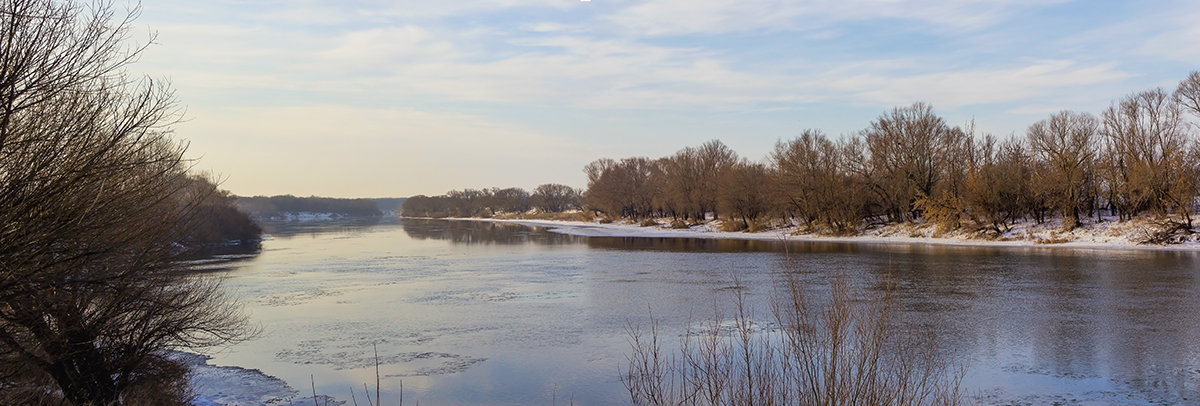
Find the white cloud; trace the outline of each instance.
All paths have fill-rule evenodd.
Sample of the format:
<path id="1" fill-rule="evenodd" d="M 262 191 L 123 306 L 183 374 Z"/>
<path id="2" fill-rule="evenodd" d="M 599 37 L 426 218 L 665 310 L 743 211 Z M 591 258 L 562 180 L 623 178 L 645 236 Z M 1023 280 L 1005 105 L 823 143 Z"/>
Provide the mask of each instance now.
<path id="1" fill-rule="evenodd" d="M 916 101 L 928 101 L 940 106 L 953 107 L 980 104 L 1018 101 L 1042 95 L 1052 94 L 1065 88 L 1103 83 L 1128 78 L 1130 74 L 1117 69 L 1115 64 L 1084 66 L 1072 61 L 1038 61 L 1024 66 L 1001 69 L 992 68 L 980 69 L 953 70 L 912 75 L 889 75 L 878 73 L 868 73 L 847 77 L 833 82 L 833 88 L 859 95 L 865 99 L 887 104 L 904 104 Z"/>
<path id="2" fill-rule="evenodd" d="M 194 151 L 206 155 L 204 164 L 231 171 L 230 187 L 241 193 L 389 194 L 352 191 L 348 180 L 357 169 L 388 174 L 368 181 L 379 191 L 390 182 L 410 187 L 396 194 L 444 192 L 447 188 L 505 185 L 532 179 L 579 185 L 579 165 L 612 151 L 634 156 L 688 145 L 687 136 L 712 137 L 714 127 L 734 137 L 745 128 L 769 128 L 763 148 L 797 122 L 817 122 L 832 128 L 862 128 L 872 111 L 927 100 L 957 120 L 974 116 L 973 105 L 997 109 L 981 124 L 1023 128 L 1029 116 L 1106 102 L 1151 80 L 1137 66 L 1171 60 L 1200 63 L 1200 36 L 1193 11 L 1156 23 L 1141 15 L 1117 29 L 1067 34 L 1046 40 L 1048 52 L 1013 52 L 1029 38 L 1011 35 L 1008 25 L 1045 7 L 1044 1 L 745 0 L 741 1 L 507 0 L 415 1 L 355 0 L 336 4 L 311 0 L 282 0 L 170 5 L 179 14 L 145 22 L 161 35 L 136 68 L 173 79 L 193 120 L 180 127 L 180 134 L 195 139 Z M 542 109 L 572 116 L 593 128 L 571 128 L 571 122 L 531 116 Z M 875 23 L 911 41 L 888 43 L 883 34 L 865 29 Z M 1137 33 L 1113 51 L 1100 46 L 1131 28 Z M 303 183 L 288 177 L 313 170 L 320 172 Z M 610 142 L 602 132 L 629 138 Z M 512 112 L 529 116 L 509 119 Z"/>
<path id="3" fill-rule="evenodd" d="M 934 29 L 960 31 L 978 30 L 996 25 L 1023 9 L 1044 7 L 1069 0 L 1003 0 L 955 1 L 927 0 L 907 1 L 885 0 L 812 0 L 799 2 L 787 0 L 751 0 L 733 1 L 711 0 L 659 0 L 643 2 L 612 12 L 605 19 L 624 28 L 629 32 L 645 35 L 717 34 L 758 30 L 802 30 L 823 29 L 843 22 L 864 21 L 879 19 L 895 19 L 915 21 L 930 24 Z"/>
<path id="4" fill-rule="evenodd" d="M 377 28 L 352 32 L 341 37 L 332 49 L 315 52 L 316 60 L 312 63 L 319 65 L 336 66 L 341 73 L 364 70 L 372 70 L 389 69 L 392 65 L 400 63 L 409 63 L 414 60 L 423 60 L 436 59 L 452 50 L 453 46 L 447 41 L 438 39 L 434 33 L 412 24 L 398 27 Z"/>
<path id="5" fill-rule="evenodd" d="M 1065 110 L 1071 110 L 1064 106 L 1056 105 L 1025 105 L 1005 111 L 1011 114 L 1044 116 L 1056 113 Z"/>
<path id="6" fill-rule="evenodd" d="M 1196 24 L 1200 19 L 1200 11 L 1191 13 L 1185 13 L 1160 21 L 1159 24 L 1165 25 L 1170 28 L 1146 40 L 1138 50 L 1142 53 L 1164 59 L 1183 62 L 1200 66 L 1200 24 Z"/>

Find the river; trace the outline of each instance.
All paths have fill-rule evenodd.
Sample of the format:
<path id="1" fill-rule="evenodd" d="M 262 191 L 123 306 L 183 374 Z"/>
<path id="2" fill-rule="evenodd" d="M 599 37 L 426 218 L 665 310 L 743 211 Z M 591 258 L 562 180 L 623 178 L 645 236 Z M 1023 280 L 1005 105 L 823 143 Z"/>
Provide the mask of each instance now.
<path id="1" fill-rule="evenodd" d="M 835 274 L 842 274 L 853 288 L 871 292 L 894 280 L 897 300 L 912 321 L 936 332 L 944 355 L 965 366 L 963 389 L 982 404 L 1200 404 L 1200 252 L 1003 247 L 573 236 L 512 224 L 459 221 L 385 219 L 358 223 L 306 223 L 270 226 L 260 254 L 213 266 L 262 332 L 258 338 L 214 353 L 212 363 L 260 369 L 309 394 L 312 381 L 318 392 L 349 401 L 351 388 L 376 387 L 375 359 L 379 360 L 384 404 L 397 404 L 402 381 L 405 404 L 458 405 L 621 404 L 629 398 L 617 377 L 629 351 L 627 328 L 648 325 L 652 316 L 673 343 L 690 323 L 730 314 L 733 292 L 739 285 L 756 317 L 770 318 L 768 304 L 785 272 L 798 272 L 815 293 L 827 289 Z"/>

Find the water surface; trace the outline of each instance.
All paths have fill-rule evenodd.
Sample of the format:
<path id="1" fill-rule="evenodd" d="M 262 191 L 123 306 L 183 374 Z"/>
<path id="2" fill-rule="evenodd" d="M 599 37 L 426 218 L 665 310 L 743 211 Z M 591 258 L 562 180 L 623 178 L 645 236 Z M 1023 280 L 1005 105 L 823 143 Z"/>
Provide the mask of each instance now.
<path id="1" fill-rule="evenodd" d="M 629 398 L 617 378 L 628 352 L 627 327 L 648 324 L 651 314 L 672 342 L 688 324 L 712 318 L 714 313 L 730 314 L 734 288 L 740 285 L 757 317 L 770 318 L 767 304 L 785 272 L 798 272 L 815 293 L 824 290 L 839 272 L 857 289 L 874 290 L 894 279 L 899 301 L 913 322 L 937 332 L 945 354 L 966 364 L 965 389 L 986 404 L 1122 404 L 1197 403 L 1200 383 L 1200 254 L 1181 252 L 653 238 L 574 237 L 520 225 L 458 221 L 388 220 L 366 222 L 274 225 L 259 255 L 228 264 L 225 283 L 265 332 L 261 337 L 215 354 L 214 363 L 257 368 L 309 393 L 312 378 L 319 392 L 349 400 L 351 387 L 374 386 L 377 347 L 386 404 L 395 404 L 403 380 L 405 404 L 467 405 L 600 404 L 620 404 Z"/>

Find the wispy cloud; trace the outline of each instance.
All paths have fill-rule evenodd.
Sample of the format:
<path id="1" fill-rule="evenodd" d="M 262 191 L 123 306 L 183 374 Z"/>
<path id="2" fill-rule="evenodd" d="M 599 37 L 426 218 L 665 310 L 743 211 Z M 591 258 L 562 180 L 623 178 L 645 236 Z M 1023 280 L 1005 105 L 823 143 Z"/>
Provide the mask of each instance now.
<path id="1" fill-rule="evenodd" d="M 734 2 L 714 0 L 660 0 L 643 2 L 608 13 L 604 19 L 639 35 L 677 35 L 698 34 L 709 35 L 758 30 L 804 30 L 821 29 L 842 23 L 887 19 L 903 20 L 928 24 L 930 29 L 964 31 L 982 30 L 1004 22 L 1012 15 L 1025 9 L 1049 6 L 1063 1 L 1009 0 L 994 1 L 961 1 L 951 2 L 931 0 L 904 1 L 886 0 L 815 0 L 800 2 L 784 0 L 747 0 Z"/>
<path id="2" fill-rule="evenodd" d="M 790 134 L 741 134 L 740 128 L 787 129 L 799 122 L 822 122 L 843 131 L 866 126 L 870 117 L 893 106 L 926 100 L 955 118 L 987 117 L 979 126 L 1003 133 L 1022 131 L 1033 117 L 1062 109 L 1087 110 L 1128 92 L 1169 83 L 1200 64 L 1199 4 L 1182 0 L 1165 0 L 1155 6 L 1102 7 L 1089 2 L 1026 0 L 883 0 L 743 1 L 687 0 L 501 0 L 417 1 L 353 0 L 335 4 L 314 0 L 215 1 L 204 3 L 165 1 L 146 5 L 145 23 L 159 32 L 158 44 L 147 53 L 137 69 L 171 78 L 195 118 L 180 131 L 194 138 L 203 155 L 245 155 L 244 150 L 227 151 L 241 137 L 269 143 L 330 133 L 348 145 L 375 143 L 399 151 L 402 144 L 427 151 L 403 159 L 435 166 L 454 159 L 456 150 L 489 157 L 486 176 L 515 179 L 497 184 L 534 184 L 540 172 L 575 176 L 589 153 L 644 155 L 645 142 L 609 141 L 594 128 L 573 127 L 571 121 L 602 123 L 608 132 L 702 140 L 720 136 L 732 145 L 751 145 L 759 138 L 773 140 Z M 253 167 L 270 176 L 286 176 L 274 167 L 301 170 L 282 157 L 262 154 L 221 161 L 233 168 Z M 437 171 L 446 187 L 463 186 L 485 161 L 475 160 Z M 411 168 L 384 158 L 351 160 L 326 154 L 330 172 L 365 163 L 401 171 Z M 501 163 L 520 161 L 531 152 L 563 157 L 540 171 Z M 303 156 L 321 166 L 321 148 L 287 145 L 287 156 Z M 246 175 L 236 168 L 230 183 L 245 175 L 264 182 L 268 175 Z M 324 150 L 349 154 L 349 147 L 323 145 Z M 516 144 L 555 146 L 524 149 Z"/>
<path id="3" fill-rule="evenodd" d="M 1056 61 L 1040 61 L 1018 67 L 958 70 L 909 75 L 865 74 L 847 77 L 834 83 L 834 87 L 850 92 L 881 104 L 902 104 L 917 100 L 929 101 L 940 106 L 957 107 L 970 105 L 1016 101 L 1041 96 L 1048 96 L 1063 89 L 1108 82 L 1122 79 L 1131 75 L 1118 69 L 1112 64 L 1093 66 L 1083 66 L 1071 61 L 1060 60 Z"/>

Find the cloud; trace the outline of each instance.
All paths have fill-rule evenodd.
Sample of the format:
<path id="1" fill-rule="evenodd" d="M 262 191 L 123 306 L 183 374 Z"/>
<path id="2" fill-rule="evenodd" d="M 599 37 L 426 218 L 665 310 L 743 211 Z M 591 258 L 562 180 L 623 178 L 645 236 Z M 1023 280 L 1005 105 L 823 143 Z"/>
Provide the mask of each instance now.
<path id="1" fill-rule="evenodd" d="M 171 59 L 196 60 L 195 64 L 177 64 L 170 75 L 210 87 L 280 89 L 317 94 L 324 92 L 342 99 L 372 99 L 374 94 L 459 102 L 568 106 L 586 109 L 744 110 L 782 103 L 807 103 L 832 100 L 893 104 L 925 99 L 952 106 L 1012 101 L 1061 88 L 1118 80 L 1128 76 L 1111 61 L 1084 68 L 1081 62 L 1043 61 L 1003 69 L 990 65 L 964 66 L 954 60 L 954 52 L 920 58 L 852 59 L 801 52 L 768 62 L 749 60 L 735 51 L 692 42 L 675 44 L 650 41 L 638 36 L 614 35 L 598 28 L 541 19 L 509 29 L 500 21 L 485 21 L 466 30 L 436 21 L 377 26 L 345 27 L 329 32 L 298 31 L 223 25 L 170 25 L 163 28 L 163 41 L 169 41 L 175 53 Z M 600 2 L 589 5 L 607 12 L 599 19 L 646 25 L 644 34 L 700 31 L 711 33 L 755 27 L 789 28 L 805 18 L 820 18 L 829 26 L 841 20 L 892 17 L 983 27 L 1031 5 L 1030 1 L 959 2 L 955 3 L 874 1 L 796 3 L 772 0 L 746 0 L 750 2 L 666 1 L 632 3 Z M 545 1 L 466 2 L 450 5 L 408 11 L 428 16 L 454 12 L 464 7 L 474 10 L 547 6 Z M 342 15 L 374 7 L 369 14 L 387 15 L 394 7 L 368 2 L 353 2 Z M 805 38 L 820 44 L 837 38 L 829 29 L 812 29 Z M 292 15 L 311 15 L 318 5 L 293 11 Z"/>
<path id="2" fill-rule="evenodd" d="M 1001 69 L 991 68 L 941 71 L 909 75 L 889 75 L 877 73 L 865 73 L 844 78 L 833 82 L 833 88 L 857 95 L 867 100 L 888 104 L 904 104 L 916 101 L 928 101 L 940 106 L 953 107 L 981 104 L 1018 101 L 1057 92 L 1064 88 L 1104 83 L 1126 78 L 1132 75 L 1116 68 L 1115 63 L 1095 66 L 1081 66 L 1076 62 L 1064 60 L 1036 61 L 1028 65 Z"/>
<path id="3" fill-rule="evenodd" d="M 1200 66 L 1200 24 L 1195 23 L 1200 20 L 1200 11 L 1173 16 L 1158 23 L 1170 27 L 1146 40 L 1138 49 L 1140 53 L 1164 59 L 1177 61 Z"/>
<path id="4" fill-rule="evenodd" d="M 1063 106 L 1053 105 L 1025 105 L 1005 111 L 1011 114 L 1044 116 L 1053 114 L 1065 110 L 1070 110 Z"/>
<path id="5" fill-rule="evenodd" d="M 316 52 L 313 64 L 322 65 L 337 66 L 340 72 L 385 70 L 398 63 L 406 63 L 412 60 L 421 60 L 436 59 L 452 50 L 453 46 L 450 42 L 438 38 L 434 33 L 414 25 L 379 28 L 351 32 L 341 37 L 333 48 Z"/>
<path id="6" fill-rule="evenodd" d="M 641 2 L 612 12 L 603 19 L 624 28 L 627 32 L 653 36 L 660 35 L 718 34 L 749 31 L 807 30 L 822 29 L 842 23 L 887 19 L 907 20 L 927 24 L 936 30 L 969 31 L 984 29 L 1001 23 L 1011 16 L 1025 9 L 1046 7 L 1066 0 L 1049 1 L 1025 0 L 960 1 L 950 2 L 935 0 L 901 1 L 889 0 L 813 0 L 800 2 L 785 0 L 744 0 L 735 2 L 715 0 L 660 0 Z"/>
<path id="7" fill-rule="evenodd" d="M 1030 0 L 959 1 L 817 0 L 680 1 L 466 0 L 448 2 L 364 0 L 330 3 L 313 0 L 217 1 L 209 3 L 147 3 L 148 24 L 161 34 L 136 69 L 172 78 L 193 120 L 180 129 L 216 168 L 238 168 L 230 182 L 250 176 L 266 186 L 310 166 L 326 171 L 309 182 L 327 188 L 350 188 L 338 183 L 358 166 L 378 173 L 411 172 L 429 176 L 389 180 L 421 193 L 442 193 L 448 188 L 551 181 L 579 185 L 577 167 L 601 154 L 638 155 L 667 150 L 728 133 L 728 144 L 756 145 L 755 135 L 776 139 L 801 121 L 836 130 L 862 128 L 876 111 L 917 101 L 929 101 L 956 121 L 980 115 L 980 126 L 1004 133 L 1026 126 L 1030 117 L 1068 108 L 1085 111 L 1129 91 L 1167 80 L 1145 67 L 1165 71 L 1200 62 L 1200 46 L 1186 40 L 1198 37 L 1195 7 L 1117 15 L 1089 9 L 1107 19 L 1101 24 L 1073 14 L 1089 4 L 1066 5 Z"/>

